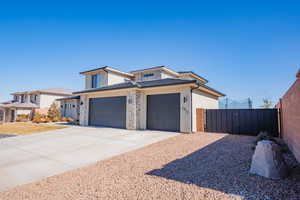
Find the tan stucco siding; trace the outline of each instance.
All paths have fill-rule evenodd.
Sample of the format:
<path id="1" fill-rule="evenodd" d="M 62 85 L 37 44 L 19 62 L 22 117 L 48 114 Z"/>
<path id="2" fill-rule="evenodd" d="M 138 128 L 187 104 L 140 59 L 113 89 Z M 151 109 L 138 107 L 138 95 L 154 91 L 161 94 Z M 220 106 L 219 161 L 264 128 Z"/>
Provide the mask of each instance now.
<path id="1" fill-rule="evenodd" d="M 196 116 L 196 109 L 198 108 L 213 109 L 217 109 L 219 108 L 219 104 L 218 97 L 216 97 L 200 91 L 198 90 L 193 90 L 192 97 L 192 106 L 193 112 L 192 117 L 193 127 L 192 131 L 195 132 L 197 131 Z"/>
<path id="2" fill-rule="evenodd" d="M 45 94 L 41 94 L 39 100 L 39 105 L 41 109 L 48 108 L 50 107 L 53 102 L 57 102 L 58 104 L 59 107 L 60 105 L 60 103 L 56 101 L 57 99 L 65 97 L 66 96 L 53 95 Z"/>
<path id="3" fill-rule="evenodd" d="M 112 73 L 109 72 L 108 75 L 108 85 L 116 84 L 125 82 L 126 77 L 118 74 Z"/>
<path id="4" fill-rule="evenodd" d="M 175 76 L 165 72 L 161 72 L 161 79 L 170 78 L 178 78 Z"/>

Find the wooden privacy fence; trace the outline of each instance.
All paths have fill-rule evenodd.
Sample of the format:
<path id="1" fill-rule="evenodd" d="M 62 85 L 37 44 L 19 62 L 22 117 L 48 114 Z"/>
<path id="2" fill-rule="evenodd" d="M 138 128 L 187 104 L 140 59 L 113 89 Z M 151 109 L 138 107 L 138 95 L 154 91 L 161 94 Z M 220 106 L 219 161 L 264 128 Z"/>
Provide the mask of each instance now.
<path id="1" fill-rule="evenodd" d="M 257 136 L 260 132 L 265 131 L 273 135 L 274 136 L 278 136 L 279 132 L 278 119 L 278 109 L 209 109 L 205 110 L 201 109 L 197 109 L 197 132 L 204 129 L 205 132 L 209 132 L 226 133 L 233 134 L 250 135 Z M 198 119 L 198 117 L 201 118 L 203 119 Z"/>

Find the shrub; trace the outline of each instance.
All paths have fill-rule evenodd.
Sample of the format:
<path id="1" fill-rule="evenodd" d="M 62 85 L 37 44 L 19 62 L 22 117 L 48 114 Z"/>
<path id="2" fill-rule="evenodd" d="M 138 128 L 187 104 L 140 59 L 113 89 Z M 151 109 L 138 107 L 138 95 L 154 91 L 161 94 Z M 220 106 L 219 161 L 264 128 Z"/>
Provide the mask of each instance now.
<path id="1" fill-rule="evenodd" d="M 73 118 L 69 117 L 67 117 L 66 119 L 66 123 L 67 122 L 71 123 L 75 121 Z"/>
<path id="2" fill-rule="evenodd" d="M 60 109 L 59 108 L 56 102 L 53 102 L 48 111 L 48 116 L 51 121 L 56 120 L 58 120 L 59 121 L 61 117 Z"/>
<path id="3" fill-rule="evenodd" d="M 281 147 L 281 151 L 284 153 L 288 153 L 289 151 L 288 147 L 287 146 L 287 145 L 282 142 L 281 142 L 278 140 L 277 140 L 267 132 L 261 132 L 257 137 L 254 143 L 254 147 L 253 145 L 252 149 L 255 150 L 257 145 L 259 141 L 266 140 L 267 140 L 271 141 L 275 143 Z"/>
<path id="4" fill-rule="evenodd" d="M 50 122 L 49 118 L 45 115 L 39 113 L 35 113 L 34 118 L 32 121 L 34 123 L 46 123 Z"/>
<path id="5" fill-rule="evenodd" d="M 256 146 L 258 142 L 264 140 L 269 140 L 274 142 L 277 143 L 277 142 L 273 136 L 272 136 L 267 132 L 260 132 L 259 136 L 258 134 L 256 141 L 255 142 Z"/>
<path id="6" fill-rule="evenodd" d="M 29 115 L 23 114 L 21 114 L 17 116 L 16 121 L 19 122 L 25 122 L 29 121 Z"/>
<path id="7" fill-rule="evenodd" d="M 61 120 L 63 122 L 67 122 L 67 118 L 66 117 L 62 117 Z"/>

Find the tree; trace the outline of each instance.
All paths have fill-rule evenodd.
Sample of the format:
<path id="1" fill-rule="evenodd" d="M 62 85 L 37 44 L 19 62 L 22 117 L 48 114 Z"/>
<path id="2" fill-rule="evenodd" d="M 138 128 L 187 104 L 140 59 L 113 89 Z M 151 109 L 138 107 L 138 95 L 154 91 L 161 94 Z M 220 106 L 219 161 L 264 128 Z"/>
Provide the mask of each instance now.
<path id="1" fill-rule="evenodd" d="M 271 99 L 265 98 L 263 100 L 263 105 L 260 107 L 268 109 L 266 108 L 272 108 L 273 107 L 273 103 Z"/>
<path id="2" fill-rule="evenodd" d="M 51 120 L 58 119 L 61 117 L 61 114 L 58 106 L 56 102 L 53 102 L 48 111 L 48 116 Z"/>

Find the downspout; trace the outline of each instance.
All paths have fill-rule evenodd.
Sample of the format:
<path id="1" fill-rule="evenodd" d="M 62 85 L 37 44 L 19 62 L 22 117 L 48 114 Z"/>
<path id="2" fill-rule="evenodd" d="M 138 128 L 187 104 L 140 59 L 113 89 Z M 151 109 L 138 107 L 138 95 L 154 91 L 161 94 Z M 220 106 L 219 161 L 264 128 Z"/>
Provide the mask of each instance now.
<path id="1" fill-rule="evenodd" d="M 191 133 L 193 133 L 193 90 L 198 89 L 199 89 L 200 85 L 197 83 L 196 82 L 197 86 L 196 88 L 191 88 Z"/>

